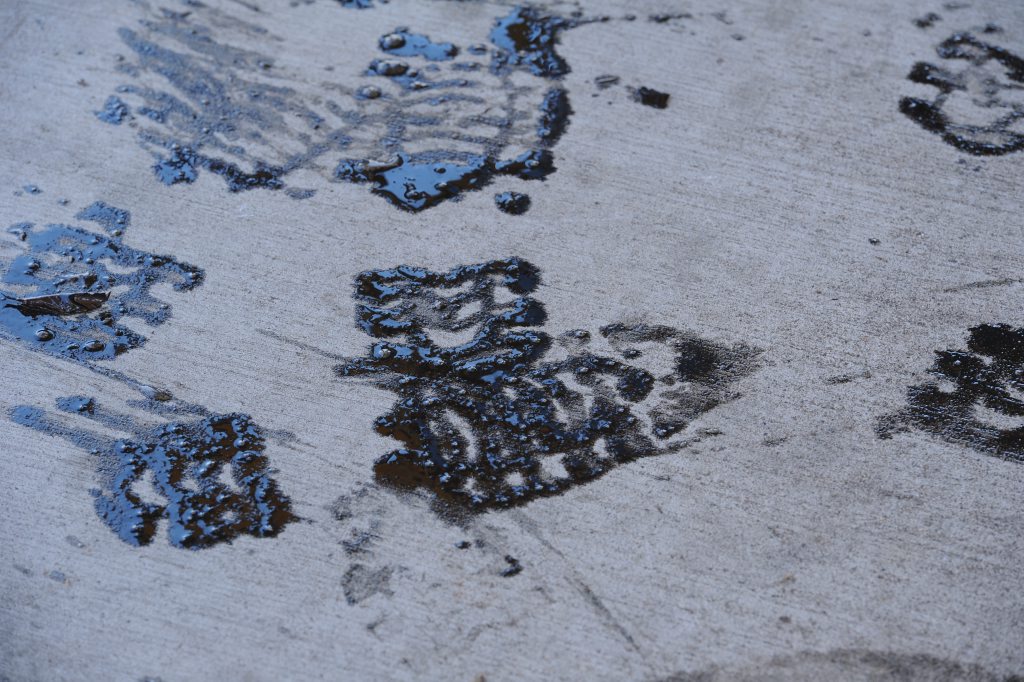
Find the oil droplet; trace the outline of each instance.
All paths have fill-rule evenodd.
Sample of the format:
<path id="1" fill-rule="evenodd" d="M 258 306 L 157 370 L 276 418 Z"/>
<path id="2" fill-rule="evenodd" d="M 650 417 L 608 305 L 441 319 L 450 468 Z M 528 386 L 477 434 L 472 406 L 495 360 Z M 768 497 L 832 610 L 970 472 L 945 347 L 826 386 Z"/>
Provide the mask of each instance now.
<path id="1" fill-rule="evenodd" d="M 520 215 L 526 212 L 531 205 L 531 201 L 528 195 L 517 192 L 504 192 L 495 195 L 494 199 L 497 206 L 503 212 L 513 215 Z"/>

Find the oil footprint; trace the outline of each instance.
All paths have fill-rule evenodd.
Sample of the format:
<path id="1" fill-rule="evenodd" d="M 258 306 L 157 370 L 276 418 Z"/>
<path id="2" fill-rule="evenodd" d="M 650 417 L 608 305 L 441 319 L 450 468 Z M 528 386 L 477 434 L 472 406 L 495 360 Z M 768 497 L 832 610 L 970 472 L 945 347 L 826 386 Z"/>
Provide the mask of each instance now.
<path id="1" fill-rule="evenodd" d="M 993 325 L 986 324 L 970 328 L 966 350 L 939 350 L 930 372 L 937 380 L 912 387 L 908 390 L 906 409 L 881 419 L 876 432 L 881 438 L 890 439 L 895 433 L 916 430 L 926 431 L 951 442 L 967 446 L 979 452 L 1013 462 L 1024 463 L 1024 330 L 1003 324 Z"/>
<path id="2" fill-rule="evenodd" d="M 924 129 L 937 135 L 945 142 L 964 152 L 975 155 L 1004 155 L 1024 148 L 1024 59 L 1003 48 L 986 43 L 969 33 L 955 33 L 936 47 L 937 55 L 943 60 L 940 64 L 917 62 L 907 77 L 911 81 L 936 88 L 937 94 L 931 99 L 903 97 L 899 110 Z"/>
<path id="3" fill-rule="evenodd" d="M 375 464 L 376 480 L 395 489 L 429 491 L 442 515 L 516 506 L 584 484 L 638 458 L 677 452 L 706 435 L 687 428 L 709 410 L 736 398 L 735 382 L 757 369 L 759 352 L 745 345 L 725 346 L 667 326 L 613 323 L 594 330 L 571 330 L 552 337 L 544 329 L 547 313 L 535 295 L 540 282 L 540 271 L 525 260 L 510 258 L 437 272 L 406 266 L 363 273 L 356 278 L 356 316 L 359 327 L 376 340 L 365 357 L 352 358 L 336 367 L 341 378 L 360 378 L 395 394 L 393 409 L 376 420 L 376 432 L 400 441 L 402 447 L 380 457 Z"/>
<path id="4" fill-rule="evenodd" d="M 264 432 L 245 413 L 213 414 L 203 408 L 178 401 L 165 392 L 139 386 L 142 399 L 127 402 L 133 413 L 112 411 L 91 397 L 73 396 L 56 400 L 56 411 L 29 406 L 15 406 L 10 415 L 14 422 L 48 435 L 61 437 L 95 457 L 100 487 L 92 491 L 96 513 L 121 540 L 136 546 L 151 544 L 162 524 L 171 546 L 190 549 L 204 549 L 243 536 L 273 537 L 298 518 L 292 513 L 290 499 L 280 491 L 270 469 Z M 113 432 L 131 435 L 116 437 Z"/>

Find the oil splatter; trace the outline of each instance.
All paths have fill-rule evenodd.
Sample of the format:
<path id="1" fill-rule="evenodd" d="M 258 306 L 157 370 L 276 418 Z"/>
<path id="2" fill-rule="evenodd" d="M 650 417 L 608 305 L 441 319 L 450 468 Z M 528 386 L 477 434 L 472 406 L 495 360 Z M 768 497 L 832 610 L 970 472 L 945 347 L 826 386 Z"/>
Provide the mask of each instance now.
<path id="1" fill-rule="evenodd" d="M 642 86 L 633 91 L 633 99 L 643 105 L 659 109 L 663 109 L 667 108 L 670 95 L 644 86 Z"/>
<path id="2" fill-rule="evenodd" d="M 166 395 L 160 402 L 151 399 L 131 404 L 156 414 L 177 417 L 175 421 L 153 424 L 105 409 L 94 399 L 82 395 L 57 400 L 57 411 L 86 418 L 96 426 L 132 436 L 125 438 L 105 434 L 92 428 L 73 425 L 71 419 L 31 406 L 16 406 L 11 412 L 12 421 L 49 435 L 61 437 L 96 456 L 102 487 L 92 491 L 97 515 L 126 543 L 138 546 L 151 544 L 161 521 L 166 523 L 168 541 L 177 548 L 201 549 L 245 535 L 272 537 L 297 518 L 292 514 L 288 497 L 280 492 L 268 466 L 263 433 L 247 414 L 212 414 L 200 407 L 181 403 Z"/>
<path id="3" fill-rule="evenodd" d="M 968 446 L 980 452 L 1018 463 L 1024 462 L 1024 330 L 1002 325 L 986 325 L 970 328 L 966 351 L 956 350 L 939 351 L 930 372 L 938 381 L 911 387 L 908 391 L 907 406 L 902 412 L 882 418 L 878 427 L 878 436 L 889 439 L 896 432 L 917 429 L 932 433 L 948 441 Z"/>
<path id="4" fill-rule="evenodd" d="M 975 155 L 1001 155 L 1024 149 L 1024 134 L 1013 130 L 1024 117 L 1024 59 L 1002 48 L 984 42 L 967 33 L 956 33 L 937 46 L 937 55 L 948 63 L 962 65 L 960 71 L 924 62 L 915 63 L 908 76 L 908 80 L 936 88 L 938 93 L 932 101 L 916 97 L 904 97 L 899 104 L 900 111 L 927 131 L 937 134 L 947 143 L 964 152 Z M 946 111 L 973 112 L 978 120 L 958 122 Z"/>
<path id="5" fill-rule="evenodd" d="M 366 377 L 374 385 L 398 394 L 394 408 L 375 422 L 378 433 L 399 440 L 404 446 L 376 460 L 375 474 L 379 482 L 404 491 L 422 488 L 433 493 L 440 513 L 512 507 L 592 481 L 620 465 L 642 457 L 675 452 L 692 442 L 673 438 L 704 413 L 734 398 L 733 383 L 755 369 L 757 352 L 746 346 L 723 346 L 666 326 L 610 324 L 592 336 L 587 330 L 572 330 L 553 339 L 541 329 L 546 319 L 545 307 L 532 295 L 540 284 L 540 271 L 524 260 L 513 258 L 436 272 L 408 266 L 362 273 L 356 278 L 357 324 L 375 339 L 367 357 L 350 359 L 336 368 L 341 377 Z"/>
<path id="6" fill-rule="evenodd" d="M 504 192 L 495 195 L 495 202 L 499 209 L 504 212 L 513 215 L 520 215 L 524 213 L 529 209 L 531 202 L 529 196 L 518 192 Z"/>
<path id="7" fill-rule="evenodd" d="M 168 257 L 136 250 L 124 243 L 124 235 L 131 223 L 129 212 L 96 201 L 78 213 L 75 219 L 98 223 L 103 232 L 62 224 L 50 224 L 40 229 L 31 223 L 18 223 L 7 230 L 14 240 L 0 246 L 0 261 L 8 263 L 0 292 L 0 333 L 25 345 L 54 355 L 77 359 L 108 359 L 145 343 L 145 337 L 121 323 L 124 317 L 138 318 L 151 327 L 161 325 L 171 316 L 171 307 L 150 293 L 154 285 L 167 284 L 177 291 L 188 291 L 203 283 L 203 270 Z"/>

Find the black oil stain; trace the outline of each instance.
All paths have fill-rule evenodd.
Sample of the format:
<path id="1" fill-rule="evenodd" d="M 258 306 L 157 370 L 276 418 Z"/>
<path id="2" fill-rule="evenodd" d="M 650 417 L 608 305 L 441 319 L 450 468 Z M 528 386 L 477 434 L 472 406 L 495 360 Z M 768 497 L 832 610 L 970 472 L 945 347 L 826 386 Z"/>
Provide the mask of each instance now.
<path id="1" fill-rule="evenodd" d="M 670 95 L 644 86 L 642 86 L 633 91 L 633 99 L 643 105 L 659 109 L 665 109 L 668 105 Z"/>
<path id="2" fill-rule="evenodd" d="M 199 550 L 243 536 L 268 537 L 277 535 L 285 526 L 295 520 L 288 497 L 280 492 L 270 470 L 263 431 L 245 413 L 213 414 L 201 407 L 174 400 L 168 393 L 143 390 L 145 400 L 129 401 L 129 405 L 161 418 L 161 423 L 152 423 L 106 409 L 90 396 L 72 396 L 56 400 L 58 414 L 25 404 L 11 409 L 10 417 L 15 423 L 64 439 L 95 456 L 102 487 L 92 491 L 96 513 L 120 539 L 135 546 L 150 545 L 163 521 L 171 546 Z M 88 428 L 65 415 L 76 415 L 92 422 Z M 126 438 L 107 435 L 94 427 L 131 435 Z"/>
<path id="3" fill-rule="evenodd" d="M 950 67 L 923 62 L 916 63 L 908 76 L 908 80 L 936 88 L 938 93 L 933 100 L 905 96 L 900 102 L 900 111 L 926 130 L 940 136 L 945 142 L 964 152 L 975 155 L 1002 155 L 1024 149 L 1024 134 L 1012 130 L 1024 117 L 1024 59 L 1002 48 L 986 43 L 967 33 L 956 33 L 942 42 L 936 49 L 937 53 Z M 949 111 L 973 111 L 979 119 L 986 119 L 985 123 L 957 122 Z M 962 65 L 961 69 L 954 71 L 952 65 Z"/>
<path id="4" fill-rule="evenodd" d="M 939 381 L 911 387 L 908 391 L 908 406 L 899 413 L 881 418 L 877 431 L 880 438 L 889 438 L 896 432 L 917 429 L 929 432 L 951 442 L 965 445 L 979 452 L 1017 463 L 1024 463 L 1024 330 L 1003 325 L 985 325 L 971 327 L 966 350 L 949 350 L 936 352 L 936 360 L 929 372 Z"/>
<path id="5" fill-rule="evenodd" d="M 732 384 L 755 369 L 757 352 L 746 346 L 723 346 L 666 326 L 613 324 L 602 327 L 594 338 L 586 330 L 572 330 L 553 339 L 541 329 L 546 319 L 545 307 L 533 296 L 540 282 L 540 271 L 525 260 L 510 258 L 439 272 L 408 266 L 362 273 L 356 278 L 357 325 L 376 340 L 366 357 L 351 359 L 336 368 L 341 377 L 366 377 L 374 385 L 398 394 L 394 408 L 375 422 L 378 433 L 400 440 L 402 447 L 376 460 L 376 480 L 398 490 L 424 489 L 433 494 L 438 512 L 480 511 L 517 506 L 596 479 L 620 465 L 642 457 L 678 451 L 693 441 L 672 440 L 696 418 L 736 396 Z M 599 343 L 607 348 L 600 354 L 591 348 Z M 649 371 L 640 365 L 646 360 L 657 370 Z"/>
<path id="6" fill-rule="evenodd" d="M 499 209 L 504 212 L 513 215 L 520 215 L 526 212 L 531 205 L 531 201 L 528 195 L 516 192 L 504 192 L 495 195 L 495 202 Z"/>
<path id="7" fill-rule="evenodd" d="M 0 333 L 25 345 L 51 354 L 77 360 L 108 359 L 145 343 L 145 337 L 122 323 L 125 318 L 137 318 L 152 328 L 162 324 L 171 317 L 171 307 L 153 295 L 150 290 L 156 285 L 167 284 L 177 291 L 188 291 L 200 285 L 205 277 L 202 270 L 170 257 L 136 250 L 124 243 L 124 236 L 131 224 L 129 212 L 96 201 L 78 213 L 75 219 L 97 223 L 103 232 L 62 224 L 50 224 L 40 228 L 31 223 L 18 223 L 7 230 L 15 240 L 9 247 L 17 254 L 9 257 L 0 295 Z M 1 249 L 0 258 L 8 258 Z"/>

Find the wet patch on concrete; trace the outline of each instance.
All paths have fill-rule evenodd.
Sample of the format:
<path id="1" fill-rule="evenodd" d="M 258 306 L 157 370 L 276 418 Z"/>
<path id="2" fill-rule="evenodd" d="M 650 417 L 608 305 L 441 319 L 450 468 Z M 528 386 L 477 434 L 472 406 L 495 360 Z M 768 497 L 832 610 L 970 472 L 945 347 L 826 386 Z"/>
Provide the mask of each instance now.
<path id="1" fill-rule="evenodd" d="M 132 224 L 129 212 L 97 201 L 74 216 L 79 221 L 96 223 L 100 230 L 65 224 L 50 224 L 40 227 L 28 222 L 18 223 L 7 229 L 8 240 L 0 244 L 0 263 L 6 266 L 0 291 L 0 334 L 23 345 L 58 356 L 79 360 L 110 359 L 145 342 L 145 336 L 125 325 L 125 318 L 135 318 L 153 328 L 164 323 L 171 317 L 171 306 L 150 292 L 155 285 L 165 284 L 182 293 L 202 284 L 203 270 L 170 257 L 136 250 L 125 243 L 125 234 Z"/>
<path id="2" fill-rule="evenodd" d="M 442 514 L 512 507 L 595 480 L 620 465 L 642 457 L 677 452 L 700 437 L 685 435 L 688 426 L 706 412 L 737 397 L 735 382 L 755 370 L 759 351 L 744 345 L 726 346 L 671 327 L 641 324 L 611 324 L 594 331 L 573 330 L 551 337 L 544 329 L 545 307 L 534 295 L 540 283 L 540 271 L 524 260 L 512 258 L 436 272 L 409 266 L 361 273 L 355 281 L 358 326 L 376 340 L 365 357 L 353 358 L 339 365 L 336 372 L 344 378 L 360 378 L 397 395 L 395 407 L 376 421 L 377 432 L 400 441 L 403 447 L 379 458 L 375 465 L 376 480 L 395 489 L 429 491 Z"/>
<path id="3" fill-rule="evenodd" d="M 9 416 L 14 422 L 51 436 L 61 437 L 95 458 L 101 486 L 92 491 L 96 513 L 120 539 L 135 546 L 150 545 L 162 524 L 172 547 L 202 549 L 246 535 L 265 537 L 277 535 L 286 525 L 296 520 L 288 498 L 279 490 L 269 466 L 264 433 L 245 413 L 215 414 L 201 407 L 175 400 L 169 393 L 138 385 L 141 399 L 128 402 L 134 413 L 111 411 L 96 399 L 85 396 L 70 396 L 56 400 L 56 411 L 25 405 L 14 407 Z"/>
<path id="4" fill-rule="evenodd" d="M 926 431 L 949 441 L 967 446 L 979 452 L 1013 462 L 1024 463 L 1024 330 L 1003 324 L 991 325 L 986 324 L 970 328 L 966 350 L 937 351 L 935 362 L 929 371 L 937 380 L 909 388 L 907 398 L 907 407 L 898 413 L 882 418 L 877 428 L 878 436 L 890 439 L 894 433 L 912 430 Z"/>
<path id="5" fill-rule="evenodd" d="M 955 33 L 938 45 L 936 51 L 941 63 L 918 62 L 911 69 L 908 79 L 916 83 L 933 87 L 938 92 L 931 100 L 918 97 L 904 97 L 899 104 L 900 111 L 924 129 L 939 136 L 943 141 L 964 152 L 974 155 L 1002 155 L 1024 149 L 1024 59 L 1005 49 L 983 41 L 969 33 Z"/>

